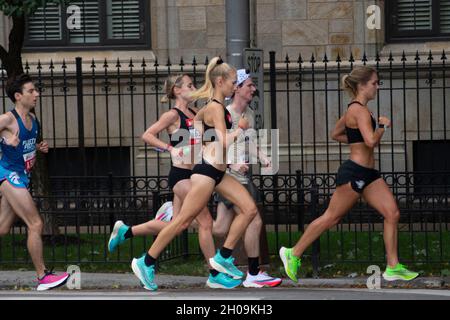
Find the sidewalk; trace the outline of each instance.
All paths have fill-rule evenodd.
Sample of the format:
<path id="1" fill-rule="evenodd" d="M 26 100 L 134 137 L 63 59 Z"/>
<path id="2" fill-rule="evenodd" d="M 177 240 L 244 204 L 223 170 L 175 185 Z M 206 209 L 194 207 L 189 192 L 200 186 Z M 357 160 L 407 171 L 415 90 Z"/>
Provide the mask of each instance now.
<path id="1" fill-rule="evenodd" d="M 132 290 L 141 289 L 138 279 L 132 274 L 81 273 L 81 288 L 84 290 Z M 282 287 L 326 288 L 366 288 L 367 278 L 337 278 L 335 279 L 300 279 L 298 284 L 294 284 L 290 279 L 283 279 Z M 34 272 L 6 271 L 0 271 L 0 290 L 16 290 L 34 288 L 36 284 Z M 410 282 L 400 282 L 402 281 L 388 282 L 382 280 L 381 285 L 382 288 L 420 289 L 450 289 L 450 277 L 441 278 L 437 277 L 429 278 L 420 278 L 420 277 Z M 207 278 L 203 277 L 171 276 L 158 274 L 156 280 L 160 289 L 173 289 L 204 288 Z"/>

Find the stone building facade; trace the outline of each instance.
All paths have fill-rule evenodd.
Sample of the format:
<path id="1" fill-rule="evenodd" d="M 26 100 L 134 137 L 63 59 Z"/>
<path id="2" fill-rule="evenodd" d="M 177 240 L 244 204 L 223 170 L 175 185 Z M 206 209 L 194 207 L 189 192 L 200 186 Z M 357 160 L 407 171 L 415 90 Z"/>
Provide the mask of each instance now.
<path id="1" fill-rule="evenodd" d="M 448 41 L 425 41 L 405 43 L 398 45 L 385 43 L 385 27 L 384 0 L 250 0 L 251 12 L 251 41 L 253 46 L 261 48 L 267 53 L 276 50 L 278 59 L 282 60 L 286 55 L 296 56 L 300 53 L 307 58 L 313 54 L 321 59 L 326 54 L 332 61 L 338 54 L 345 59 L 352 53 L 356 59 L 360 59 L 365 51 L 369 57 L 379 52 L 385 53 L 391 51 L 398 53 L 405 49 L 409 53 L 417 51 L 426 53 L 430 50 L 437 52 L 450 48 Z M 169 57 L 175 62 L 182 57 L 187 60 L 191 60 L 193 56 L 203 57 L 205 56 L 226 55 L 226 19 L 225 0 L 151 0 L 149 7 L 148 17 L 151 28 L 151 44 L 148 48 L 140 50 L 125 49 L 99 50 L 59 50 L 53 53 L 50 48 L 45 54 L 27 52 L 23 57 L 31 62 L 37 59 L 58 61 L 64 58 L 70 59 L 77 56 L 100 59 L 114 60 L 118 58 L 153 59 L 157 56 L 161 62 Z M 381 30 L 370 30 L 365 26 L 369 15 L 366 9 L 371 5 L 378 5 L 381 9 Z M 3 15 L 0 20 L 0 44 L 6 45 L 11 24 Z"/>
<path id="2" fill-rule="evenodd" d="M 147 17 L 150 27 L 150 46 L 136 50 L 132 47 L 122 48 L 53 50 L 49 48 L 37 51 L 25 50 L 23 57 L 31 66 L 31 72 L 37 73 L 36 66 L 38 61 L 48 64 L 50 60 L 60 65 L 63 58 L 68 64 L 66 69 L 69 89 L 74 92 L 74 57 L 83 57 L 84 76 L 89 80 L 92 58 L 96 63 L 99 74 L 105 58 L 113 70 L 117 59 L 123 62 L 124 86 L 121 95 L 117 95 L 119 88 L 112 86 L 106 108 L 104 94 L 96 98 L 88 97 L 94 91 L 103 92 L 100 80 L 95 87 L 85 80 L 85 127 L 86 147 L 108 144 L 113 146 L 124 145 L 132 148 L 130 155 L 133 168 L 130 173 L 140 175 L 147 171 L 145 161 L 149 158 L 150 172 L 160 172 L 155 168 L 163 162 L 160 173 L 167 173 L 168 161 L 157 162 L 157 154 L 150 150 L 146 151 L 139 138 L 146 126 L 156 120 L 156 116 L 168 108 L 157 103 L 157 92 L 145 98 L 140 61 L 145 58 L 149 73 L 154 73 L 153 63 L 158 59 L 159 82 L 163 81 L 167 70 L 166 63 L 168 58 L 175 64 L 170 72 L 176 72 L 180 69 L 176 65 L 182 57 L 186 63 L 185 71 L 192 71 L 190 63 L 195 56 L 198 60 L 197 72 L 204 70 L 203 62 L 206 56 L 226 55 L 226 19 L 225 0 L 151 0 Z M 334 62 L 338 56 L 346 62 L 352 53 L 355 60 L 360 61 L 365 53 L 372 62 L 377 52 L 381 55 L 383 65 L 389 64 L 386 59 L 391 51 L 394 56 L 394 65 L 401 65 L 400 56 L 404 50 L 412 64 L 417 50 L 422 56 L 431 52 L 438 56 L 445 50 L 450 53 L 450 41 L 434 40 L 415 42 L 387 43 L 385 32 L 385 0 L 250 0 L 251 45 L 264 50 L 267 71 L 270 51 L 275 51 L 280 75 L 287 70 L 284 61 L 286 54 L 295 62 L 300 54 L 305 60 L 304 70 L 310 70 L 309 60 L 313 54 L 317 59 L 316 70 L 323 70 L 322 58 L 326 55 L 330 61 L 329 70 L 337 70 Z M 278 120 L 280 131 L 282 173 L 305 167 L 307 171 L 335 171 L 340 161 L 340 151 L 336 143 L 331 142 L 326 127 L 330 130 L 348 101 L 348 97 L 331 92 L 319 92 L 316 97 L 309 93 L 303 95 L 278 93 Z M 436 138 L 445 137 L 445 110 L 444 102 L 446 87 L 442 95 L 440 91 L 433 103 L 437 108 L 424 107 L 421 112 L 409 112 L 405 116 L 410 127 L 393 132 L 392 147 L 382 149 L 379 158 L 385 169 L 410 170 L 404 157 L 411 157 L 412 142 L 427 131 L 427 119 L 435 117 Z M 78 129 L 76 121 L 72 121 L 67 125 L 62 119 L 77 119 L 77 98 L 72 94 L 68 97 L 44 97 L 41 105 L 45 136 L 51 142 L 51 146 L 62 147 L 67 146 L 76 147 L 78 142 Z M 402 110 L 403 102 L 401 94 L 394 97 L 392 105 L 388 90 L 381 93 L 382 106 L 380 112 L 390 114 L 392 109 Z M 381 7 L 381 30 L 369 30 L 366 25 L 368 17 L 367 9 L 371 4 Z M 127 68 L 129 60 L 138 61 L 134 70 L 136 96 L 131 97 L 126 84 Z M 11 26 L 8 18 L 2 17 L 0 21 L 0 44 L 7 46 L 8 33 Z M 281 93 L 289 84 L 292 89 L 299 83 L 299 79 L 292 75 L 289 80 L 284 76 L 279 76 L 277 86 Z M 417 96 L 407 95 L 407 106 L 428 106 L 429 96 Z M 267 75 L 265 99 L 265 123 L 270 123 L 271 111 L 268 76 Z M 116 123 L 108 127 L 105 117 L 93 114 L 94 104 L 99 113 L 108 111 Z M 322 75 L 313 81 L 316 88 L 325 88 L 325 80 Z M 414 128 L 419 113 L 424 120 L 425 130 Z M 305 77 L 302 82 L 303 88 L 312 88 L 312 77 Z M 408 72 L 406 79 L 408 85 L 414 85 L 415 75 Z M 402 79 L 397 77 L 388 83 L 392 86 L 402 86 Z M 329 89 L 337 90 L 338 79 L 330 77 L 333 82 Z M 42 68 L 48 88 L 49 68 Z M 56 122 L 52 114 L 52 109 L 55 105 L 68 107 L 56 109 Z M 313 123 L 317 123 L 317 136 L 312 137 Z M 56 76 L 61 76 L 63 71 L 59 66 L 54 71 Z M 403 118 L 399 116 L 394 120 L 399 127 Z M 314 122 L 309 120 L 313 114 L 319 115 Z M 294 165 L 288 170 L 288 157 Z M 143 119 L 143 108 L 147 109 L 147 117 Z M 326 113 L 329 108 L 327 119 L 319 118 Z M 390 156 L 394 151 L 396 158 L 392 162 Z M 407 144 L 403 139 L 407 130 Z M 305 115 L 304 119 L 300 121 L 300 114 Z M 299 106 L 305 106 L 300 113 Z M 444 79 L 438 78 L 439 85 Z M 421 63 L 428 63 L 424 58 Z M 69 136 L 66 140 L 66 130 Z"/>

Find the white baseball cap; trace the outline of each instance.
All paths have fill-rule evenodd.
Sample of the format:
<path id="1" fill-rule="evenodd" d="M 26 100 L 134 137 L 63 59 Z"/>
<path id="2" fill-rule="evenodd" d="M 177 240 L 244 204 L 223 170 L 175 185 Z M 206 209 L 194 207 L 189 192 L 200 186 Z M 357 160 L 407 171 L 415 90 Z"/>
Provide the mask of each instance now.
<path id="1" fill-rule="evenodd" d="M 252 77 L 251 76 L 247 69 L 240 69 L 238 70 L 237 71 L 237 86 L 241 85 L 243 83 L 248 79 Z"/>

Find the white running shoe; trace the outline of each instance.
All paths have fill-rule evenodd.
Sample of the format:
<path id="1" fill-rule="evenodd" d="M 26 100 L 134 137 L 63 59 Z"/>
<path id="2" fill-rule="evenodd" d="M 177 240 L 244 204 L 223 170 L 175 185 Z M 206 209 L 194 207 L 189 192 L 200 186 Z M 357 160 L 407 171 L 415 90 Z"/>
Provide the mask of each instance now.
<path id="1" fill-rule="evenodd" d="M 169 201 L 165 203 L 160 207 L 155 216 L 155 220 L 159 220 L 165 222 L 169 222 L 172 220 L 173 214 L 173 203 L 170 201 Z"/>
<path id="2" fill-rule="evenodd" d="M 246 280 L 243 282 L 243 286 L 247 288 L 257 288 L 272 287 L 276 287 L 280 285 L 282 281 L 280 278 L 275 278 L 270 276 L 265 272 L 260 271 L 259 275 L 253 276 L 248 273 L 247 274 Z"/>

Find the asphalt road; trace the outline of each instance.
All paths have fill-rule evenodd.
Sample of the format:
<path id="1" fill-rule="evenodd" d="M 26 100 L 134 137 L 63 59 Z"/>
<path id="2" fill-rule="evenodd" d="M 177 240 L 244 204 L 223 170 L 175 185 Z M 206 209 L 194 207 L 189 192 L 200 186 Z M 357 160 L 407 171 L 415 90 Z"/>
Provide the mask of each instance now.
<path id="1" fill-rule="evenodd" d="M 30 291 L 0 291 L 0 300 L 176 300 L 219 300 L 223 301 L 242 300 L 256 301 L 273 300 L 450 300 L 450 290 L 405 289 L 383 289 L 379 290 L 357 289 L 317 289 L 295 288 L 273 288 L 271 289 L 246 289 L 227 291 L 215 291 L 202 289 L 188 290 L 161 290 L 156 292 L 140 291 L 77 291 L 59 290 L 42 292 Z"/>

